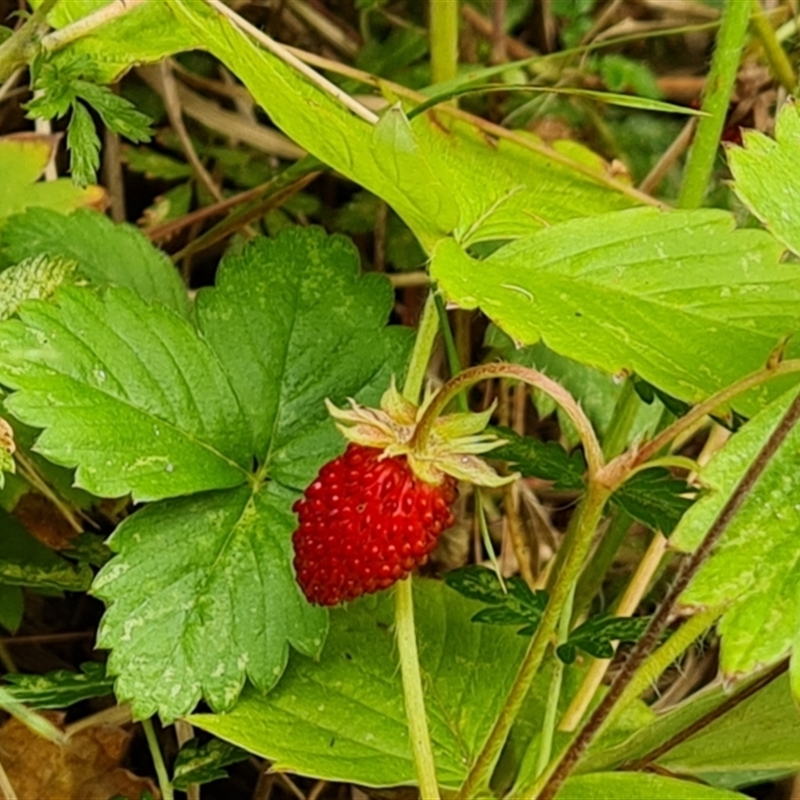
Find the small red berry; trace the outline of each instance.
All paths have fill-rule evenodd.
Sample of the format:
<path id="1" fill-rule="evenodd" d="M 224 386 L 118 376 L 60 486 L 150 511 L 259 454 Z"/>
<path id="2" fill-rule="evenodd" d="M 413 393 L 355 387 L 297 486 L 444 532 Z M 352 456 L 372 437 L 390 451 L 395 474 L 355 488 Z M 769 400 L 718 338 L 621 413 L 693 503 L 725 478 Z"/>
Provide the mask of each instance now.
<path id="1" fill-rule="evenodd" d="M 387 588 L 410 573 L 416 566 L 424 564 L 442 532 L 453 525 L 455 521 L 450 509 L 457 497 L 456 480 L 447 474 L 439 485 L 432 485 L 415 476 L 405 456 L 381 457 L 383 449 L 350 444 L 344 454 L 323 466 L 316 478 L 293 507 L 299 518 L 299 526 L 293 536 L 295 553 L 294 564 L 299 584 L 310 602 L 329 606 Z"/>

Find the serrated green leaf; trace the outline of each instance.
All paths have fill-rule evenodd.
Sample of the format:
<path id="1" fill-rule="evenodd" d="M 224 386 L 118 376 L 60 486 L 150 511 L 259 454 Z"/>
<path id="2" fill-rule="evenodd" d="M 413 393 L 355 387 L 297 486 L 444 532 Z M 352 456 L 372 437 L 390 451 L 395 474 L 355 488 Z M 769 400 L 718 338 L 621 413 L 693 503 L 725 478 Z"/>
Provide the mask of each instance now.
<path id="1" fill-rule="evenodd" d="M 496 573 L 492 570 L 482 567 L 473 565 L 452 570 L 445 575 L 445 582 L 458 593 L 470 599 L 491 605 L 501 604 L 505 602 L 506 594 Z"/>
<path id="2" fill-rule="evenodd" d="M 4 402 L 9 411 L 26 424 L 45 429 L 35 444 L 37 451 L 58 464 L 76 468 L 76 484 L 99 496 L 116 497 L 130 493 L 139 501 L 243 484 L 251 460 L 244 419 L 238 401 L 213 351 L 188 323 L 161 305 L 150 305 L 126 289 L 111 286 L 100 294 L 88 288 L 68 287 L 59 291 L 56 305 L 37 301 L 19 310 L 20 319 L 0 323 L 0 381 L 17 391 Z"/>
<path id="3" fill-rule="evenodd" d="M 74 565 L 51 550 L 34 538 L 28 532 L 14 517 L 0 509 L 0 583 L 10 586 L 30 587 L 36 589 L 66 591 L 85 591 L 89 586 L 92 576 L 91 570 L 85 565 Z"/>
<path id="4" fill-rule="evenodd" d="M 82 80 L 76 80 L 73 85 L 75 93 L 95 109 L 108 129 L 137 143 L 149 141 L 152 137 L 151 122 L 150 118 L 136 109 L 128 100 L 115 94 L 107 87 L 101 86 Z"/>
<path id="5" fill-rule="evenodd" d="M 49 299 L 58 287 L 74 280 L 76 269 L 76 263 L 59 256 L 42 255 L 24 259 L 0 274 L 0 321 L 7 319 L 14 315 L 22 302 L 32 299 Z"/>
<path id="6" fill-rule="evenodd" d="M 277 683 L 287 662 L 290 644 L 305 655 L 315 656 L 323 645 L 327 616 L 322 609 L 308 605 L 295 581 L 291 566 L 291 535 L 297 524 L 290 507 L 296 496 L 271 481 L 255 493 L 248 487 L 205 493 L 149 505 L 125 520 L 108 541 L 112 550 L 119 554 L 101 570 L 94 583 L 92 592 L 109 604 L 98 635 L 98 646 L 112 649 L 108 664 L 109 674 L 119 675 L 114 688 L 120 701 L 131 701 L 136 717 L 144 718 L 158 712 L 164 720 L 171 720 L 192 710 L 203 696 L 215 710 L 228 710 L 235 702 L 247 676 L 261 692 Z"/>
<path id="7" fill-rule="evenodd" d="M 73 102 L 72 107 L 72 113 L 67 130 L 67 147 L 70 153 L 70 169 L 73 181 L 79 186 L 84 187 L 95 181 L 100 162 L 100 141 L 95 129 L 94 122 L 85 106 L 79 102 Z"/>
<path id="8" fill-rule="evenodd" d="M 605 659 L 613 657 L 615 651 L 612 642 L 617 641 L 634 644 L 641 636 L 649 623 L 649 618 L 635 617 L 631 618 L 598 616 L 588 620 L 571 632 L 566 642 L 557 648 L 557 655 L 565 663 L 573 663 L 579 649 L 597 658 Z"/>
<path id="9" fill-rule="evenodd" d="M 569 777 L 556 796 L 556 800 L 631 800 L 640 798 L 650 800 L 746 800 L 746 796 L 735 792 L 705 786 L 693 781 L 685 781 L 650 773 L 595 773 Z"/>
<path id="10" fill-rule="evenodd" d="M 486 429 L 507 442 L 507 443 L 491 451 L 490 458 L 508 461 L 524 477 L 534 477 L 554 481 L 555 488 L 580 490 L 584 488 L 583 476 L 586 470 L 586 464 L 581 452 L 577 450 L 569 455 L 558 442 L 545 442 L 529 437 L 522 436 L 510 429 L 499 427 Z"/>
<path id="11" fill-rule="evenodd" d="M 2 243 L 6 256 L 14 263 L 45 253 L 51 256 L 59 256 L 76 261 L 80 274 L 97 284 L 111 283 L 130 288 L 146 300 L 157 300 L 182 316 L 189 318 L 189 306 L 185 287 L 177 271 L 163 252 L 154 247 L 143 233 L 131 225 L 114 223 L 104 215 L 90 210 L 80 210 L 67 216 L 48 209 L 36 208 L 9 219 L 2 235 Z"/>
<path id="12" fill-rule="evenodd" d="M 17 586 L 7 585 L 0 583 L 0 625 L 12 634 L 16 632 L 21 623 L 24 612 L 24 596 L 21 588 Z"/>
<path id="13" fill-rule="evenodd" d="M 99 205 L 105 194 L 101 187 L 93 186 L 82 189 L 76 187 L 70 179 L 61 178 L 54 181 L 38 182 L 53 154 L 56 140 L 52 137 L 27 135 L 16 137 L 3 137 L 0 141 L 0 173 L 3 177 L 3 190 L 0 194 L 0 228 L 8 216 L 22 212 L 29 207 L 45 207 L 66 213 L 82 206 Z"/>
<path id="14" fill-rule="evenodd" d="M 201 745 L 198 739 L 193 739 L 183 745 L 176 758 L 173 775 L 172 786 L 180 791 L 184 791 L 192 784 L 200 785 L 227 777 L 224 767 L 237 763 L 250 757 L 248 752 L 218 739 L 212 739 Z"/>
<path id="15" fill-rule="evenodd" d="M 721 637 L 721 669 L 728 675 L 747 674 L 758 667 L 775 663 L 797 645 L 800 635 L 800 595 L 796 589 L 800 578 L 800 550 L 796 533 L 800 528 L 800 427 L 795 427 L 790 432 L 730 523 L 710 559 L 705 562 L 682 597 L 685 605 L 729 604 L 718 627 Z M 697 547 L 753 459 L 769 437 L 796 393 L 792 391 L 769 405 L 730 439 L 702 472 L 701 478 L 710 490 L 684 517 L 671 538 L 672 546 L 688 552 Z"/>
<path id="16" fill-rule="evenodd" d="M 611 501 L 620 507 L 632 517 L 648 527 L 665 535 L 670 535 L 686 511 L 694 504 L 697 491 L 683 480 L 674 477 L 667 469 L 655 467 L 643 470 L 636 473 L 623 484 L 611 497 Z"/>
<path id="17" fill-rule="evenodd" d="M 219 354 L 248 419 L 251 452 L 268 467 L 270 477 L 294 488 L 304 489 L 328 455 L 333 456 L 341 446 L 341 437 L 334 430 L 323 400 L 343 405 L 347 397 L 357 397 L 369 385 L 385 387 L 392 370 L 381 380 L 375 380 L 388 363 L 399 373 L 407 351 L 397 336 L 400 331 L 383 328 L 393 302 L 391 286 L 382 275 L 358 276 L 359 260 L 351 241 L 339 236 L 326 236 L 322 229 L 293 227 L 281 231 L 275 239 L 259 239 L 241 254 L 227 257 L 220 267 L 216 288 L 200 290 L 197 300 L 197 319 L 204 337 Z"/>
<path id="18" fill-rule="evenodd" d="M 796 168 L 800 155 L 800 114 L 794 100 L 788 100 L 778 113 L 775 129 L 775 140 L 757 131 L 747 130 L 743 132 L 743 148 L 731 147 L 727 152 L 729 164 L 735 180 L 734 191 L 755 216 L 784 244 L 796 253 L 800 254 L 800 216 L 797 211 L 800 194 L 800 182 Z"/>
<path id="19" fill-rule="evenodd" d="M 282 682 L 266 696 L 248 689 L 231 712 L 224 715 L 194 715 L 191 723 L 239 746 L 273 760 L 273 769 L 372 786 L 390 786 L 415 783 L 415 774 L 409 746 L 394 631 L 394 605 L 391 592 L 363 598 L 331 613 L 331 631 L 319 662 L 293 656 Z M 439 781 L 443 787 L 458 787 L 482 745 L 503 702 L 525 648 L 525 642 L 511 632 L 472 624 L 469 618 L 479 607 L 438 582 L 420 580 L 413 583 L 421 667 L 426 690 L 426 703 Z"/>
<path id="20" fill-rule="evenodd" d="M 630 369 L 663 390 L 684 400 L 697 401 L 763 366 L 781 337 L 800 328 L 800 277 L 794 265 L 780 263 L 782 248 L 770 235 L 756 230 L 734 230 L 732 215 L 714 210 L 661 212 L 651 209 L 637 209 L 559 224 L 505 246 L 481 262 L 470 258 L 453 239 L 442 240 L 435 251 L 430 271 L 448 298 L 464 308 L 480 308 L 514 340 L 527 345 L 540 339 L 557 352 L 612 373 Z"/>
<path id="21" fill-rule="evenodd" d="M 80 673 L 69 670 L 58 670 L 42 675 L 11 673 L 4 676 L 6 692 L 16 700 L 32 708 L 45 709 L 62 709 L 86 699 L 112 694 L 114 680 L 106 676 L 106 670 L 103 664 L 92 662 L 86 662 L 80 666 Z"/>

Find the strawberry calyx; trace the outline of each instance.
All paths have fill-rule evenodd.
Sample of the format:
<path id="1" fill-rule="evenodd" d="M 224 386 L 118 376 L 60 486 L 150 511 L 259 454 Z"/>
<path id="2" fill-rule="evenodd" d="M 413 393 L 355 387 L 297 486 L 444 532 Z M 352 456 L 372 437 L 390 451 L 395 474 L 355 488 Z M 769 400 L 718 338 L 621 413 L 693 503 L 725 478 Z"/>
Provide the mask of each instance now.
<path id="1" fill-rule="evenodd" d="M 440 485 L 447 475 L 479 486 L 500 487 L 513 481 L 520 475 L 501 476 L 479 456 L 503 444 L 503 440 L 484 432 L 494 410 L 495 404 L 482 413 L 456 413 L 439 416 L 434 422 L 428 435 L 422 439 L 418 436 L 419 424 L 436 395 L 428 391 L 420 407 L 415 405 L 402 396 L 393 380 L 381 400 L 379 408 L 365 407 L 350 399 L 350 409 L 341 409 L 326 400 L 327 408 L 344 437 L 350 442 L 382 451 L 382 458 L 405 456 L 412 471 L 420 480 L 433 485 Z"/>

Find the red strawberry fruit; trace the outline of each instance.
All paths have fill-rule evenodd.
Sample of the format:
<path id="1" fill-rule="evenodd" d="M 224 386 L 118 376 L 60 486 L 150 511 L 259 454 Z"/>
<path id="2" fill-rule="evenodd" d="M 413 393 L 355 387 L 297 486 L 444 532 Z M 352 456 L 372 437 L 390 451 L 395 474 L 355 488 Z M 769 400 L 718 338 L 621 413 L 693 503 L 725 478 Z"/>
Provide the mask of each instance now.
<path id="1" fill-rule="evenodd" d="M 381 458 L 383 450 L 351 443 L 344 454 L 325 465 L 294 508 L 299 518 L 299 526 L 293 537 L 295 552 L 294 564 L 299 584 L 310 602 L 328 606 L 387 588 L 426 561 L 442 532 L 455 523 L 450 507 L 457 497 L 456 480 L 447 475 L 438 486 L 427 483 L 414 475 L 405 456 Z"/>
<path id="2" fill-rule="evenodd" d="M 501 444 L 494 436 L 483 433 L 493 409 L 478 414 L 460 413 L 437 417 L 423 437 L 416 434 L 432 398 L 429 394 L 419 408 L 405 399 L 392 384 L 381 400 L 380 408 L 366 408 L 352 401 L 350 410 L 339 409 L 328 402 L 328 410 L 349 443 L 346 453 L 323 466 L 315 480 L 293 507 L 300 524 L 293 536 L 295 554 L 294 565 L 300 587 L 310 602 L 328 606 L 384 589 L 410 574 L 416 566 L 424 564 L 442 532 L 455 523 L 450 508 L 457 496 L 456 480 L 466 480 L 482 486 L 501 486 L 518 476 L 501 477 L 477 456 Z"/>

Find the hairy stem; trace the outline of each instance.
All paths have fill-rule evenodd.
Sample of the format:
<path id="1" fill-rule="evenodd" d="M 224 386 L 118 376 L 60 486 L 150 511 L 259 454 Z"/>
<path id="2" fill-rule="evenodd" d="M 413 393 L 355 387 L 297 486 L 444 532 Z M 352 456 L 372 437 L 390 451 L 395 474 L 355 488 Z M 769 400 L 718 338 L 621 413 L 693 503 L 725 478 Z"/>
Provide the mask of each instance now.
<path id="1" fill-rule="evenodd" d="M 555 640 L 555 634 L 565 609 L 572 596 L 574 586 L 590 547 L 593 536 L 610 492 L 602 483 L 590 480 L 587 493 L 574 515 L 572 544 L 562 566 L 539 625 L 534 635 L 503 707 L 484 745 L 457 796 L 459 800 L 471 800 L 486 788 L 504 743 L 544 659 L 547 650 Z"/>
<path id="2" fill-rule="evenodd" d="M 738 70 L 742 50 L 749 23 L 752 4 L 744 0 L 739 2 L 729 2 L 723 5 L 722 20 L 717 39 L 716 47 L 706 85 L 707 89 L 702 104 L 702 110 L 708 115 L 700 119 L 694 141 L 690 149 L 678 203 L 680 208 L 697 208 L 701 206 L 708 187 Z"/>
<path id="3" fill-rule="evenodd" d="M 174 792 L 172 784 L 170 780 L 159 744 L 152 722 L 152 717 L 141 721 L 156 773 L 163 800 L 174 800 Z"/>
<path id="4" fill-rule="evenodd" d="M 563 783 L 589 745 L 594 740 L 647 656 L 660 639 L 675 611 L 681 596 L 691 580 L 706 560 L 736 514 L 750 495 L 759 478 L 800 417 L 800 394 L 798 394 L 783 417 L 746 471 L 728 500 L 712 524 L 699 547 L 682 565 L 670 589 L 656 612 L 643 636 L 632 650 L 604 698 L 556 767 L 546 790 L 555 792 Z"/>
<path id="5" fill-rule="evenodd" d="M 414 764 L 422 799 L 438 800 L 439 794 L 435 765 L 425 706 L 415 629 L 412 580 L 410 576 L 397 584 L 395 591 L 395 623 L 404 697 L 405 709 Z M 418 329 L 410 364 L 403 389 L 403 396 L 413 404 L 418 402 L 438 330 L 438 319 L 434 291 L 431 290 L 426 301 Z"/>
<path id="6" fill-rule="evenodd" d="M 414 619 L 412 581 L 410 577 L 399 582 L 395 588 L 396 616 L 395 621 L 406 713 L 413 757 L 420 790 L 420 796 L 426 800 L 438 800 L 439 794 L 433 753 L 426 715 L 421 673 L 419 664 Z"/>
<path id="7" fill-rule="evenodd" d="M 638 607 L 660 563 L 667 546 L 667 539 L 656 531 L 644 557 L 640 563 L 623 596 L 614 611 L 614 615 L 620 617 L 630 617 Z M 603 679 L 613 659 L 594 658 L 578 691 L 564 715 L 560 725 L 560 730 L 570 732 L 575 730 L 583 717 Z"/>

